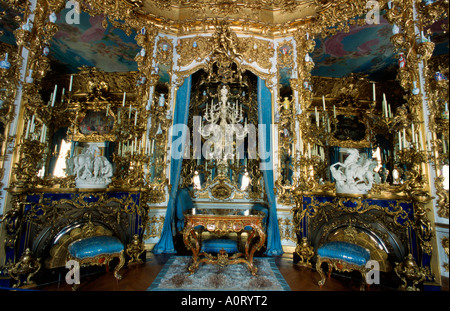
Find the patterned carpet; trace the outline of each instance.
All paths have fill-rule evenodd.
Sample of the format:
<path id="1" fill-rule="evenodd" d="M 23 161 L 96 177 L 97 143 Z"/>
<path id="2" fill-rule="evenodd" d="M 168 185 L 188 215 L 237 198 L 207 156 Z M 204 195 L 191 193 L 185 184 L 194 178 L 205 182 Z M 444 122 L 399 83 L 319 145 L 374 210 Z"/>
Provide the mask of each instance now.
<path id="1" fill-rule="evenodd" d="M 191 275 L 187 269 L 191 262 L 191 257 L 179 256 L 173 256 L 167 262 L 155 280 L 147 290 L 150 291 L 185 291 L 205 290 L 208 291 L 256 291 L 260 290 L 269 291 L 290 291 L 290 288 L 279 271 L 273 258 L 261 258 L 263 257 L 254 258 L 254 263 L 258 268 L 258 272 L 256 276 L 252 276 L 246 264 L 235 264 L 222 267 L 218 265 L 201 263 L 197 272 Z"/>

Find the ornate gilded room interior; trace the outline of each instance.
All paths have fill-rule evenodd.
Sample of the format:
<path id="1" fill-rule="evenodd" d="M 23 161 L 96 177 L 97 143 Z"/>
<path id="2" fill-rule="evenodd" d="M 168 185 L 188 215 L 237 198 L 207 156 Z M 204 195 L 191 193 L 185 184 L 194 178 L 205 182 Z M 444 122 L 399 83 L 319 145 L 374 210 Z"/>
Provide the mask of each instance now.
<path id="1" fill-rule="evenodd" d="M 216 0 L 0 0 L 0 288 L 5 290 L 78 291 L 268 290 L 273 291 L 448 291 L 449 263 L 449 223 L 448 0 Z"/>

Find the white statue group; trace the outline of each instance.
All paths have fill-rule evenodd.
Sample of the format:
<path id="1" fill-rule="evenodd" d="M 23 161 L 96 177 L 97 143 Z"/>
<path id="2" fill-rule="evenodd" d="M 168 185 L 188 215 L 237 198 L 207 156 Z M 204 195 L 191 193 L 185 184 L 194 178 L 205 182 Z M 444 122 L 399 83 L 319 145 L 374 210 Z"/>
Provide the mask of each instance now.
<path id="1" fill-rule="evenodd" d="M 380 183 L 380 176 L 373 169 L 378 165 L 376 161 L 365 156 L 360 156 L 358 149 L 347 149 L 348 156 L 345 160 L 344 163 L 338 162 L 330 166 L 331 175 L 336 179 L 336 193 L 347 193 L 366 194 L 372 187 L 373 183 Z"/>
<path id="2" fill-rule="evenodd" d="M 82 153 L 72 158 L 72 163 L 73 167 L 72 171 L 76 176 L 75 180 L 77 188 L 106 188 L 109 184 L 113 175 L 113 167 L 106 157 L 102 156 L 99 147 L 95 145 L 91 145 L 83 149 Z"/>

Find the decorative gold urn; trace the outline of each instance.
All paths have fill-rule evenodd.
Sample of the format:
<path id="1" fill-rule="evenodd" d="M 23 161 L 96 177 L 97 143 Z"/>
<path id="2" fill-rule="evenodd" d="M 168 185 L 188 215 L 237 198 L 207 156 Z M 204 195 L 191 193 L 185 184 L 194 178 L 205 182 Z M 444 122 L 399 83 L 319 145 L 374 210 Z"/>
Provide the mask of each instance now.
<path id="1" fill-rule="evenodd" d="M 131 257 L 129 263 L 143 263 L 142 259 L 139 258 L 141 254 L 145 251 L 144 244 L 144 242 L 140 240 L 138 235 L 136 233 L 133 237 L 132 241 L 127 246 L 127 247 L 126 251 L 127 255 Z"/>
<path id="2" fill-rule="evenodd" d="M 311 259 L 314 255 L 314 250 L 312 246 L 311 247 L 306 237 L 303 237 L 301 243 L 297 245 L 295 252 L 300 258 L 300 260 L 297 264 L 301 266 L 309 267 L 313 267 L 310 261 Z"/>
<path id="3" fill-rule="evenodd" d="M 17 283 L 12 286 L 15 288 L 22 287 L 22 281 L 23 277 L 27 277 L 23 284 L 31 287 L 36 284 L 30 279 L 41 269 L 41 265 L 37 259 L 33 258 L 32 253 L 28 247 L 23 254 L 18 261 L 18 262 L 12 265 L 8 269 L 8 273 Z"/>
<path id="4" fill-rule="evenodd" d="M 400 286 L 400 289 L 408 291 L 417 291 L 421 290 L 416 287 L 419 283 L 424 281 L 426 274 L 425 269 L 417 266 L 417 265 L 412 254 L 408 254 L 408 255 L 402 263 L 397 263 L 394 270 L 397 275 L 404 283 Z"/>

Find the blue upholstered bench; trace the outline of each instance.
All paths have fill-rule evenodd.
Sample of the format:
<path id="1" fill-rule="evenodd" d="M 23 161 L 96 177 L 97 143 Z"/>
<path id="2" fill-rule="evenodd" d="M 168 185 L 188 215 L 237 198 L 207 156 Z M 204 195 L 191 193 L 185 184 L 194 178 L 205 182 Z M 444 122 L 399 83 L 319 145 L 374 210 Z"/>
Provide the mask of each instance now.
<path id="1" fill-rule="evenodd" d="M 228 239 L 207 239 L 202 242 L 201 252 L 212 253 L 218 253 L 222 250 L 226 251 L 229 254 L 238 252 L 238 248 L 237 241 Z"/>
<path id="2" fill-rule="evenodd" d="M 318 283 L 321 288 L 324 284 L 326 278 L 321 266 L 323 262 L 328 262 L 328 276 L 330 276 L 333 268 L 339 271 L 349 272 L 355 270 L 360 272 L 362 276 L 361 286 L 360 289 L 364 290 L 366 282 L 366 264 L 370 259 L 370 252 L 364 247 L 351 243 L 340 241 L 334 241 L 330 242 L 327 242 L 318 248 L 317 255 L 316 270 L 320 273 L 321 279 Z"/>
<path id="3" fill-rule="evenodd" d="M 124 255 L 124 246 L 120 240 L 113 236 L 90 236 L 92 237 L 83 238 L 72 242 L 68 247 L 69 255 L 69 259 L 75 260 L 79 262 L 80 266 L 95 265 L 105 265 L 108 271 L 109 269 L 109 262 L 115 258 L 119 258 L 119 262 L 115 268 L 114 275 L 117 280 L 122 279 L 118 272 L 123 266 L 125 262 Z"/>

